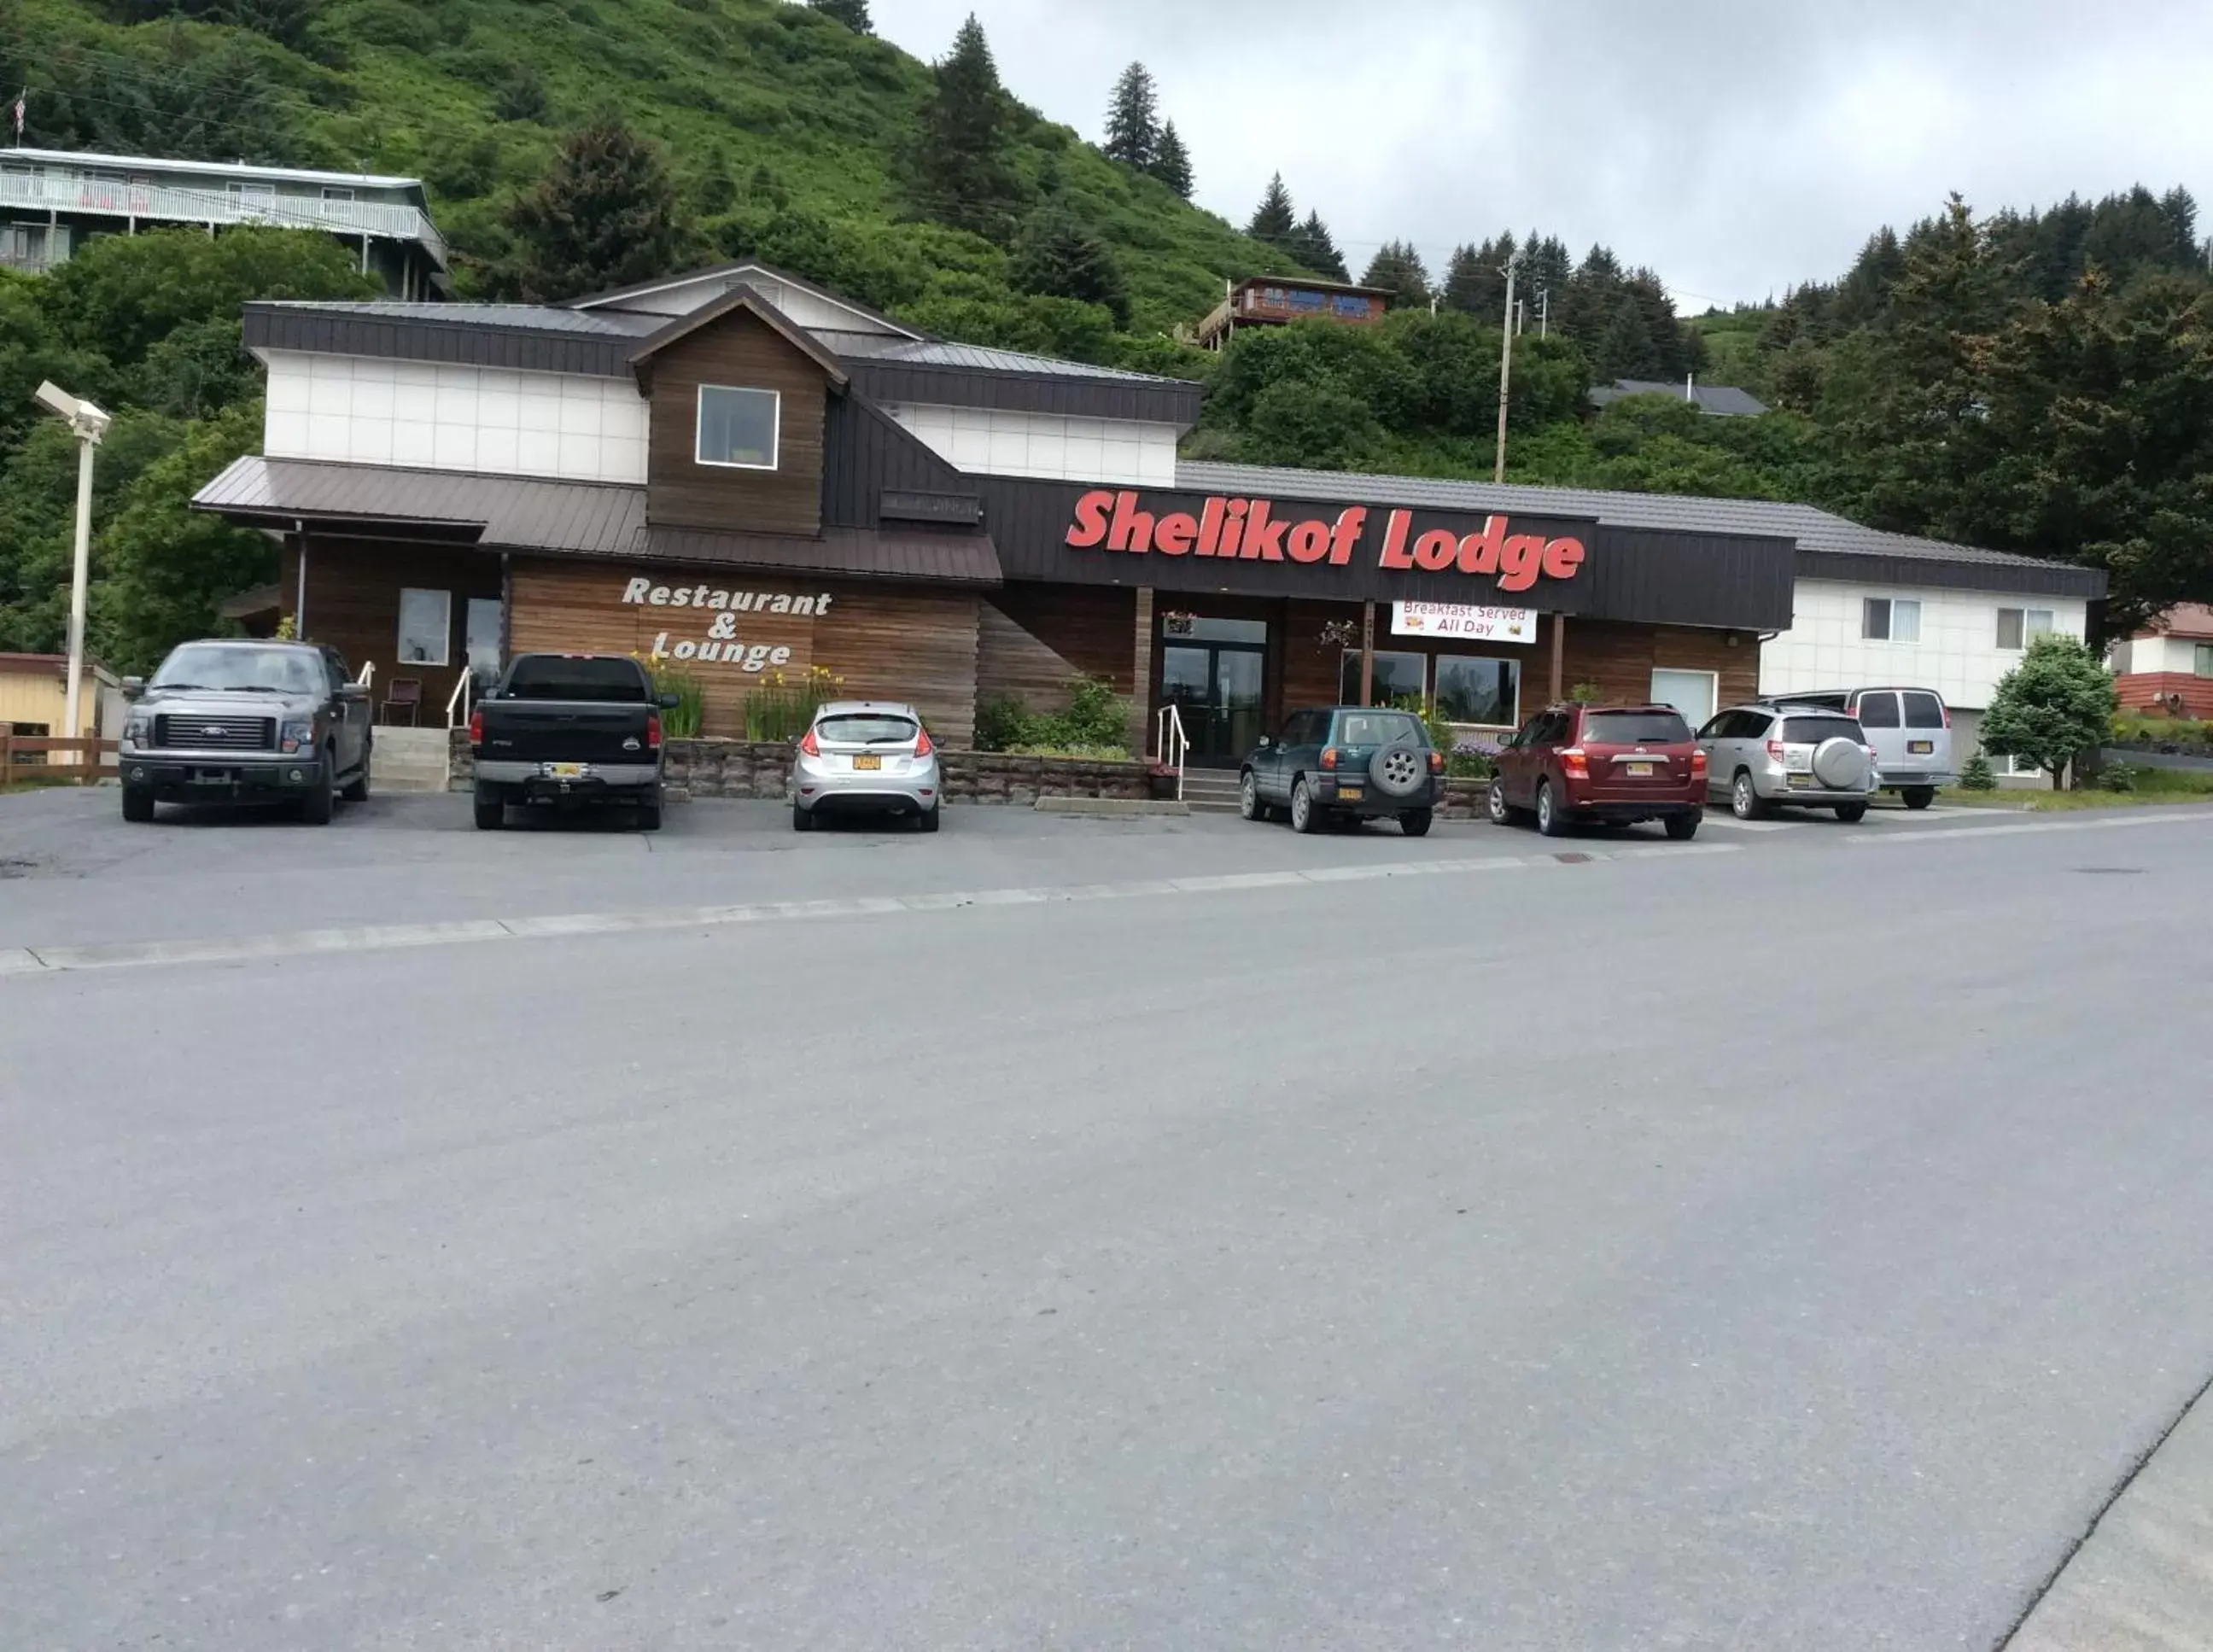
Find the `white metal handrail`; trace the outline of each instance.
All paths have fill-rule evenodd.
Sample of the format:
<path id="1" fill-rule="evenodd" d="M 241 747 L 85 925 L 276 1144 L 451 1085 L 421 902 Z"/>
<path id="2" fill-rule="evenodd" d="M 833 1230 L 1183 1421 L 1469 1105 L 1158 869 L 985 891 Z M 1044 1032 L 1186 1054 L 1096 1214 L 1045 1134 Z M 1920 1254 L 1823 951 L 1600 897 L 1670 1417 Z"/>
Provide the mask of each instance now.
<path id="1" fill-rule="evenodd" d="M 424 211 L 406 204 L 351 199 L 324 199 L 257 184 L 253 192 L 155 184 L 148 180 L 111 178 L 51 168 L 38 174 L 0 173 L 0 203 L 34 210 L 209 224 L 256 223 L 420 242 L 443 265 L 448 255 L 445 241 Z"/>
<path id="2" fill-rule="evenodd" d="M 375 670 L 375 661 L 370 661 L 364 663 L 356 680 L 357 683 L 365 687 L 373 687 Z"/>
<path id="3" fill-rule="evenodd" d="M 1156 752 L 1162 766 L 1173 771 L 1176 779 L 1176 801 L 1183 802 L 1185 770 L 1189 742 L 1180 717 L 1179 706 L 1172 701 L 1162 709 L 1157 720 L 1156 736 Z"/>
<path id="4" fill-rule="evenodd" d="M 473 673 L 465 668 L 460 674 L 446 706 L 447 728 L 449 732 L 467 723 L 471 711 L 470 702 Z"/>

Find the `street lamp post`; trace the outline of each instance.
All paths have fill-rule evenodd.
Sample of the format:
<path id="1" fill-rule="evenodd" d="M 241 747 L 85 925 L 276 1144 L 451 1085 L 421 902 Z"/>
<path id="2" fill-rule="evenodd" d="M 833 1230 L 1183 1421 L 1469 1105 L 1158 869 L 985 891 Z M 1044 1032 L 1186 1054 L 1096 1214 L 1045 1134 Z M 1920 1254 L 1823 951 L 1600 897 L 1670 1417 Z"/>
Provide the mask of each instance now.
<path id="1" fill-rule="evenodd" d="M 68 656 L 65 711 L 67 739 L 80 738 L 80 710 L 88 600 L 89 541 L 94 452 L 111 424 L 111 417 L 94 403 L 74 397 L 46 381 L 35 392 L 37 400 L 69 424 L 80 445 L 71 603 L 67 639 Z"/>

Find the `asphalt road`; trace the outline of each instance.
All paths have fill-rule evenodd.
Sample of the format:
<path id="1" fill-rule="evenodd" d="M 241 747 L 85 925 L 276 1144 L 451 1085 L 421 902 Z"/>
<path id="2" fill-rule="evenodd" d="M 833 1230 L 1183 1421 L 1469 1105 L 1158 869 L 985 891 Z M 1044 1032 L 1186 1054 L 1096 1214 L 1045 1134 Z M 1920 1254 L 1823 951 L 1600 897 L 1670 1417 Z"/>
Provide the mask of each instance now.
<path id="1" fill-rule="evenodd" d="M 1482 826 L 1307 839 L 1228 821 L 1088 822 L 964 810 L 936 838 L 778 833 L 773 809 L 693 808 L 651 848 L 620 833 L 468 834 L 448 799 L 388 800 L 325 832 L 242 822 L 123 834 L 83 797 L 0 801 L 0 950 L 351 927 L 321 955 L 137 963 L 119 951 L 0 978 L 0 1647 L 1984 1648 L 2002 1639 L 2135 1461 L 2213 1371 L 2213 1130 L 2200 1053 L 2213 873 L 2204 811 L 1709 832 L 1683 853 L 1649 835 L 1556 845 Z M 657 913 L 647 927 L 433 944 L 409 924 Z"/>

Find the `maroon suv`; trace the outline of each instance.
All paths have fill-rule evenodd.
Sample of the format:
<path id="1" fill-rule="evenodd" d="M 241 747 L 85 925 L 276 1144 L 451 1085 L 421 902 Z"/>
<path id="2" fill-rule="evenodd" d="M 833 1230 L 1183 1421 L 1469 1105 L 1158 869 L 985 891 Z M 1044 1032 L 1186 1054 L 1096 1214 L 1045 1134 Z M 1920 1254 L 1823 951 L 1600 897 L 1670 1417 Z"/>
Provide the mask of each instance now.
<path id="1" fill-rule="evenodd" d="M 1548 836 L 1562 836 L 1580 820 L 1619 826 L 1660 819 L 1671 839 L 1693 838 L 1703 817 L 1708 790 L 1707 758 L 1680 711 L 1665 705 L 1604 706 L 1571 704 L 1550 708 L 1530 719 L 1498 754 L 1487 804 L 1492 822 L 1503 825 L 1524 811 L 1533 814 L 1539 831 Z"/>

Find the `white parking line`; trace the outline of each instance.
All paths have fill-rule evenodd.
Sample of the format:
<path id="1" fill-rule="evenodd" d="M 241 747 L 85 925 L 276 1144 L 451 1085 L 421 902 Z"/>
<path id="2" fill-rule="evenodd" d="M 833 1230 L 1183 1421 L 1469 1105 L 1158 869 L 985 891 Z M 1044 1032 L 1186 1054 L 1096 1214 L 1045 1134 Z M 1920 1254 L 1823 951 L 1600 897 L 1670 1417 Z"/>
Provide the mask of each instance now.
<path id="1" fill-rule="evenodd" d="M 1808 822 L 1797 820 L 1777 820 L 1750 821 L 1738 820 L 1734 816 L 1709 810 L 1704 820 L 1704 826 L 1709 828 L 1747 832 L 1755 833 L 1788 831 Z"/>
<path id="2" fill-rule="evenodd" d="M 2213 823 L 2213 814 L 2195 809 L 2186 812 L 2162 806 L 2149 813 L 2120 817 L 2009 823 L 1934 831 L 1854 836 L 1846 840 L 1860 845 L 1978 841 L 1993 837 L 2194 825 L 2202 827 Z M 1979 814 L 1984 812 L 1970 809 L 1962 814 Z"/>
<path id="3" fill-rule="evenodd" d="M 1558 869 L 1564 865 L 1658 858 L 1674 859 L 1737 852 L 1734 844 L 1649 844 L 1613 850 L 1564 848 L 1539 854 L 1393 862 L 1058 887 L 1019 887 L 802 901 L 318 930 L 265 936 L 0 950 L 0 978 L 154 965 L 234 962 L 314 954 L 799 921 L 948 911 L 962 909 L 1156 898 L 1304 886 L 1320 887 L 1352 881 Z"/>

